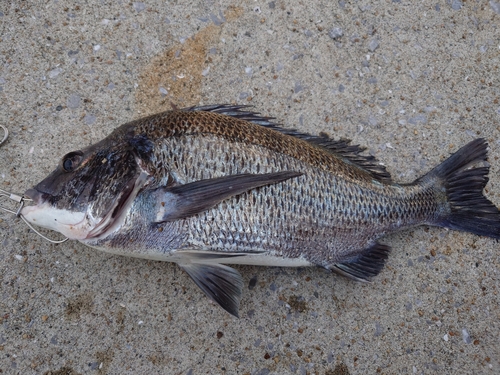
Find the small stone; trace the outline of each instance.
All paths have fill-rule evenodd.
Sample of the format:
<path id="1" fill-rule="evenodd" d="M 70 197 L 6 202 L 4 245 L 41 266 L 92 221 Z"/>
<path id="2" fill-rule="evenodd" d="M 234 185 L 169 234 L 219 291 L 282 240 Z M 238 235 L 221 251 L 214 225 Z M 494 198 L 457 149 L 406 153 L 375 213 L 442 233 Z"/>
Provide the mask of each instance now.
<path id="1" fill-rule="evenodd" d="M 298 93 L 300 92 L 304 89 L 300 82 L 296 82 L 294 88 L 294 93 Z"/>
<path id="2" fill-rule="evenodd" d="M 496 2 L 492 0 L 490 0 L 489 4 L 492 9 L 495 13 L 500 14 L 500 2 Z"/>
<path id="3" fill-rule="evenodd" d="M 141 2 L 134 2 L 133 5 L 134 9 L 139 13 L 145 10 L 146 6 L 145 3 Z"/>
<path id="4" fill-rule="evenodd" d="M 212 13 L 211 15 L 210 13 L 210 17 L 212 21 L 216 26 L 220 26 L 224 21 L 223 19 L 219 19 L 216 15 Z"/>
<path id="5" fill-rule="evenodd" d="M 49 78 L 54 78 L 58 76 L 62 71 L 62 69 L 58 67 L 59 68 L 56 68 L 50 71 L 49 72 L 48 74 Z"/>
<path id="6" fill-rule="evenodd" d="M 343 31 L 342 29 L 337 27 L 338 28 L 332 28 L 332 29 L 328 31 L 328 36 L 329 34 L 330 38 L 335 40 L 338 39 L 343 36 Z"/>
<path id="7" fill-rule="evenodd" d="M 413 125 L 422 124 L 428 123 L 427 122 L 427 116 L 425 115 L 417 115 L 408 119 L 408 122 Z"/>
<path id="8" fill-rule="evenodd" d="M 248 289 L 253 290 L 257 282 L 257 277 L 255 276 L 251 278 L 248 285 Z"/>
<path id="9" fill-rule="evenodd" d="M 462 334 L 463 340 L 466 344 L 470 344 L 472 341 L 467 330 L 465 329 L 466 328 L 462 329 Z"/>
<path id="10" fill-rule="evenodd" d="M 463 4 L 461 0 L 453 0 L 451 4 L 452 9 L 455 10 L 460 10 L 462 8 Z"/>
<path id="11" fill-rule="evenodd" d="M 369 42 L 368 47 L 368 49 L 372 52 L 374 52 L 379 46 L 379 41 L 377 39 L 373 39 Z"/>
<path id="12" fill-rule="evenodd" d="M 89 125 L 93 125 L 96 121 L 96 116 L 91 114 L 86 114 L 84 118 L 84 120 L 85 124 Z"/>
<path id="13" fill-rule="evenodd" d="M 81 97 L 77 94 L 72 94 L 68 97 L 67 102 L 67 107 L 71 109 L 75 109 L 79 107 L 81 102 Z"/>

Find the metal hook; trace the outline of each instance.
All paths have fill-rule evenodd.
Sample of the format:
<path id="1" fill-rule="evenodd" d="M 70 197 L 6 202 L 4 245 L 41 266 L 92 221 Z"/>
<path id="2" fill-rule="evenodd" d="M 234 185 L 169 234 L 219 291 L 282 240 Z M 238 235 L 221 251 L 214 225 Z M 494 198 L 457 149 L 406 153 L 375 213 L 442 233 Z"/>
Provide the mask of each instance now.
<path id="1" fill-rule="evenodd" d="M 37 234 L 44 239 L 52 243 L 57 244 L 65 242 L 69 239 L 65 238 L 61 240 L 53 240 L 49 238 L 42 234 L 31 225 L 24 217 L 21 213 L 21 211 L 25 204 L 25 202 L 31 202 L 32 200 L 28 198 L 23 197 L 23 196 L 0 189 L 0 197 L 5 197 L 18 203 L 19 205 L 17 210 L 12 210 L 8 208 L 0 206 L 0 210 L 8 212 L 15 215 L 16 217 L 20 217 L 27 226 Z"/>
<path id="2" fill-rule="evenodd" d="M 67 237 L 61 240 L 54 240 L 50 239 L 42 234 L 38 231 L 21 215 L 18 216 L 25 222 L 25 223 L 28 227 L 41 237 L 46 240 L 52 243 L 57 244 L 63 243 L 67 241 L 69 238 Z"/>
<path id="3" fill-rule="evenodd" d="M 7 140 L 8 136 L 9 135 L 8 130 L 5 126 L 1 125 L 0 126 L 3 130 L 4 131 L 4 135 L 1 141 L 0 142 L 0 146 Z"/>
<path id="4" fill-rule="evenodd" d="M 68 240 L 68 238 L 61 240 L 53 240 L 48 238 L 35 229 L 26 219 L 22 216 L 21 211 L 24 206 L 25 202 L 30 202 L 32 200 L 23 196 L 13 193 L 7 191 L 0 188 L 0 197 L 4 197 L 14 201 L 19 204 L 18 208 L 15 211 L 5 207 L 0 206 L 0 210 L 8 212 L 15 215 L 16 217 L 20 217 L 26 224 L 27 226 L 44 239 L 52 243 L 62 243 Z M 7 139 L 9 134 L 7 129 L 4 125 L 0 125 L 4 132 L 4 136 L 0 142 L 0 147 Z"/>

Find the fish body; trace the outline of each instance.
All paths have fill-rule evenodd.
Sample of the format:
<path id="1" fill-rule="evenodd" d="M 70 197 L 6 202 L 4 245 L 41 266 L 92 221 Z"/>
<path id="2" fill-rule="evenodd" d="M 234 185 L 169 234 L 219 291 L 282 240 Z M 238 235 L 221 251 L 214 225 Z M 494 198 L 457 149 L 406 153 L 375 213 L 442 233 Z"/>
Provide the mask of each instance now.
<path id="1" fill-rule="evenodd" d="M 483 139 L 474 140 L 424 176 L 409 185 L 393 183 L 389 174 L 373 157 L 361 155 L 361 148 L 323 136 L 313 136 L 284 129 L 240 106 L 220 106 L 216 105 L 169 111 L 124 124 L 98 143 L 66 155 L 52 174 L 26 193 L 37 205 L 23 208 L 22 214 L 30 223 L 54 230 L 94 248 L 116 254 L 178 263 L 207 295 L 233 315 L 237 315 L 242 286 L 241 276 L 226 264 L 244 264 L 290 266 L 319 266 L 361 281 L 367 281 L 381 271 L 390 249 L 376 240 L 388 233 L 422 224 L 442 226 L 500 239 L 500 212 L 481 192 L 488 181 L 487 144 Z"/>

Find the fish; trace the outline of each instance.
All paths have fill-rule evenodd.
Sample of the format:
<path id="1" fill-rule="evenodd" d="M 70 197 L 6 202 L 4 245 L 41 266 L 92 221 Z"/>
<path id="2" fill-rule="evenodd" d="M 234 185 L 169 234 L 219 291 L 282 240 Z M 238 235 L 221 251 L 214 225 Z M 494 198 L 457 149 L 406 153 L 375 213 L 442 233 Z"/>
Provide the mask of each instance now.
<path id="1" fill-rule="evenodd" d="M 325 134 L 311 135 L 286 128 L 243 105 L 212 105 L 170 110 L 121 125 L 100 142 L 66 154 L 51 174 L 24 194 L 34 202 L 22 209 L 21 214 L 29 223 L 59 232 L 71 239 L 107 253 L 177 263 L 206 295 L 229 313 L 238 317 L 243 285 L 241 274 L 229 265 L 237 264 L 291 267 L 317 266 L 358 281 L 368 282 L 382 271 L 391 249 L 378 239 L 390 233 L 419 225 L 437 226 L 500 239 L 500 211 L 482 192 L 488 181 L 487 142 L 480 137 L 465 145 L 428 173 L 408 184 L 394 183 L 387 169 L 372 156 L 363 154 L 364 149 L 346 140 L 335 140 Z"/>

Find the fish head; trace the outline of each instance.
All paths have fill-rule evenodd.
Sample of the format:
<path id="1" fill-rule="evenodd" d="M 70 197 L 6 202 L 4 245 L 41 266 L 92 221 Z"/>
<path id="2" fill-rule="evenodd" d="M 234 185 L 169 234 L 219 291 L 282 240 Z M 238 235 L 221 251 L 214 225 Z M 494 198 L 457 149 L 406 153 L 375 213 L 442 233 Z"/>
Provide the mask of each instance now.
<path id="1" fill-rule="evenodd" d="M 150 150 L 151 146 L 145 137 L 129 135 L 120 128 L 109 136 L 98 143 L 86 148 L 70 152 L 63 157 L 54 171 L 34 187 L 26 191 L 25 195 L 33 200 L 34 205 L 24 207 L 21 213 L 27 221 L 35 225 L 60 232 L 68 238 L 83 241 L 99 239 L 105 237 L 120 227 L 133 201 L 143 186 L 147 184 L 149 175 L 144 168 L 142 159 Z"/>

